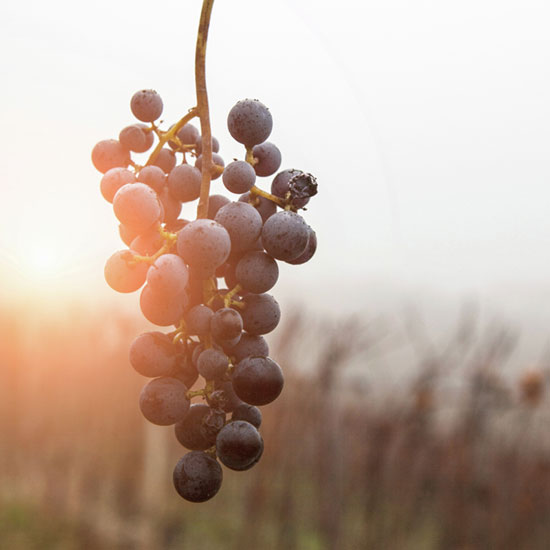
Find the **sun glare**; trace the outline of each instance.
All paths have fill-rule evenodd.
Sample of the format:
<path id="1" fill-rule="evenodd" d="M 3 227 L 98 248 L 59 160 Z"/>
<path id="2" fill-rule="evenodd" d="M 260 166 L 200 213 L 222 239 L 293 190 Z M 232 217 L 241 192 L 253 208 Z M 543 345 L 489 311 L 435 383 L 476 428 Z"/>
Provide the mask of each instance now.
<path id="1" fill-rule="evenodd" d="M 25 270 L 30 277 L 35 278 L 48 278 L 54 276 L 58 273 L 60 256 L 59 251 L 53 246 L 45 244 L 32 250 L 30 250 L 25 258 L 26 268 Z"/>

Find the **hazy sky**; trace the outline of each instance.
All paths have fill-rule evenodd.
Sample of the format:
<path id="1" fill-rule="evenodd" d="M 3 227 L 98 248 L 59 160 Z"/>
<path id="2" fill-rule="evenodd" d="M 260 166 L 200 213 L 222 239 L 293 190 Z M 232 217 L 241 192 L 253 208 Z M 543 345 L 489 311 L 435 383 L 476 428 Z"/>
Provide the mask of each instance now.
<path id="1" fill-rule="evenodd" d="M 509 295 L 512 303 L 524 294 L 548 310 L 550 225 L 548 221 L 550 169 L 550 6 L 547 2 L 465 1 L 290 1 L 216 0 L 206 62 L 214 134 L 220 139 L 225 160 L 242 156 L 241 147 L 230 139 L 225 123 L 228 110 L 239 98 L 258 98 L 270 108 L 274 118 L 273 140 L 283 152 L 283 167 L 301 168 L 317 175 L 321 190 L 304 216 L 319 234 L 319 249 L 314 261 L 301 267 L 283 267 L 278 292 L 356 310 L 388 285 L 407 292 L 424 290 L 458 296 Z M 55 284 L 112 297 L 102 278 L 103 261 L 121 245 L 112 208 L 99 196 L 100 175 L 90 163 L 90 151 L 98 140 L 117 136 L 120 129 L 132 122 L 128 99 L 138 88 L 156 88 L 165 100 L 164 119 L 170 124 L 194 104 L 193 62 L 200 0 L 156 3 L 99 0 L 93 3 L 55 1 L 3 2 L 0 8 L 0 116 L 3 123 L 0 135 L 2 199 L 1 203 L 0 268 L 5 271 L 3 291 L 9 290 L 13 277 L 36 278 L 47 292 L 53 283 L 38 276 L 39 266 L 55 261 Z"/>

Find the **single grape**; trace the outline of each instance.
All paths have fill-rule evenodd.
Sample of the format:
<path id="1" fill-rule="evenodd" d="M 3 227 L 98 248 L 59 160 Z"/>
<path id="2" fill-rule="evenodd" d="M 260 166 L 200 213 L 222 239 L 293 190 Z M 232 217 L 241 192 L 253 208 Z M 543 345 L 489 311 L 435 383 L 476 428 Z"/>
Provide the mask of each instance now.
<path id="1" fill-rule="evenodd" d="M 138 181 L 143 183 L 147 185 L 153 189 L 159 194 L 163 191 L 166 186 L 166 175 L 162 169 L 157 166 L 150 165 L 142 168 L 139 173 L 138 177 Z"/>
<path id="2" fill-rule="evenodd" d="M 151 256 L 157 252 L 163 245 L 164 241 L 157 228 L 153 227 L 152 229 L 136 237 L 131 243 L 130 248 L 138 254 L 143 255 Z"/>
<path id="3" fill-rule="evenodd" d="M 271 193 L 286 200 L 289 200 L 291 205 L 297 208 L 302 208 L 309 202 L 309 198 L 317 193 L 317 186 L 316 179 L 310 174 L 294 169 L 290 169 L 280 172 L 274 179 L 271 186 Z"/>
<path id="4" fill-rule="evenodd" d="M 161 168 L 164 172 L 168 174 L 176 165 L 177 160 L 175 153 L 171 149 L 164 147 L 159 152 L 152 164 Z"/>
<path id="5" fill-rule="evenodd" d="M 131 250 L 121 250 L 113 254 L 107 261 L 104 270 L 104 274 L 106 281 L 111 288 L 118 292 L 125 293 L 133 292 L 139 289 L 145 282 L 148 268 L 148 264 L 133 261 L 134 255 Z"/>
<path id="6" fill-rule="evenodd" d="M 176 297 L 157 292 L 148 285 L 145 285 L 140 296 L 140 308 L 142 313 L 147 320 L 156 325 L 162 326 L 177 325 L 183 316 L 186 303 L 185 293 Z"/>
<path id="7" fill-rule="evenodd" d="M 136 182 L 136 176 L 126 168 L 116 167 L 107 171 L 103 176 L 100 183 L 100 190 L 103 196 L 108 202 L 112 203 L 115 194 L 123 185 Z"/>
<path id="8" fill-rule="evenodd" d="M 177 241 L 177 249 L 178 253 L 188 265 L 196 267 L 200 270 L 209 271 L 213 274 L 216 268 L 220 265 L 224 263 L 229 254 L 231 247 L 231 242 L 229 234 L 225 228 L 215 221 L 207 219 L 198 219 L 191 222 L 179 231 Z"/>
<path id="9" fill-rule="evenodd" d="M 232 373 L 232 382 L 236 395 L 245 402 L 251 405 L 261 406 L 273 402 L 280 394 L 284 384 L 284 379 L 282 371 L 278 364 L 270 358 L 264 357 L 246 357 L 236 365 Z"/>
<path id="10" fill-rule="evenodd" d="M 240 314 L 236 310 L 229 308 L 221 308 L 215 312 L 210 321 L 210 326 L 212 335 L 215 340 L 222 345 L 227 342 L 234 342 L 233 346 L 239 341 L 243 327 L 243 321 Z"/>
<path id="11" fill-rule="evenodd" d="M 147 130 L 147 126 L 142 124 L 133 124 L 122 129 L 119 135 L 119 142 L 127 149 L 138 153 L 142 153 L 148 150 L 151 146 L 154 140 L 153 132 Z"/>
<path id="12" fill-rule="evenodd" d="M 176 368 L 171 372 L 170 376 L 179 380 L 188 388 L 191 388 L 198 378 L 198 372 L 195 366 L 192 362 L 190 357 L 190 353 L 188 349 L 187 353 L 179 355 L 179 359 Z"/>
<path id="13" fill-rule="evenodd" d="M 221 428 L 218 419 L 225 419 L 225 415 L 222 413 L 213 414 L 209 406 L 204 404 L 192 404 L 187 413 L 175 426 L 175 434 L 178 441 L 181 445 L 191 450 L 206 450 L 215 444 L 217 434 Z M 224 426 L 222 421 L 221 426 Z"/>
<path id="14" fill-rule="evenodd" d="M 114 212 L 119 221 L 126 226 L 139 232 L 144 232 L 161 219 L 161 206 L 157 195 L 149 186 L 139 183 L 126 184 L 117 191 L 113 199 L 113 206 Z"/>
<path id="15" fill-rule="evenodd" d="M 234 358 L 234 362 L 237 363 L 246 357 L 255 356 L 260 356 L 267 357 L 269 354 L 269 347 L 262 335 L 252 335 L 244 331 L 237 345 L 228 348 L 224 348 L 227 354 Z"/>
<path id="16" fill-rule="evenodd" d="M 239 470 L 247 467 L 250 463 L 254 461 L 261 450 L 262 445 L 261 436 L 255 427 L 247 421 L 237 420 L 228 424 L 221 429 L 216 439 L 216 450 L 218 457 L 223 464 L 229 468 Z"/>
<path id="17" fill-rule="evenodd" d="M 264 224 L 261 235 L 263 245 L 268 254 L 279 260 L 289 261 L 294 260 L 303 254 L 306 250 L 310 234 L 309 227 L 301 216 L 291 211 L 279 211 L 268 219 Z"/>
<path id="18" fill-rule="evenodd" d="M 168 187 L 172 196 L 182 202 L 188 202 L 199 198 L 201 185 L 201 174 L 198 168 L 185 164 L 175 166 L 168 175 Z"/>
<path id="19" fill-rule="evenodd" d="M 208 213 L 207 218 L 214 219 L 216 215 L 220 208 L 224 206 L 230 202 L 230 199 L 222 195 L 214 194 L 209 197 Z"/>
<path id="20" fill-rule="evenodd" d="M 167 335 L 157 331 L 141 333 L 131 344 L 129 352 L 129 359 L 132 366 L 138 373 L 144 376 L 155 378 L 161 376 L 169 376 L 177 366 L 180 359 L 180 354 L 177 346 L 175 346 Z"/>
<path id="21" fill-rule="evenodd" d="M 244 202 L 231 202 L 219 209 L 214 220 L 224 226 L 229 234 L 231 241 L 231 251 L 247 250 L 258 238 L 262 231 L 262 220 L 260 215 L 254 207 Z"/>
<path id="22" fill-rule="evenodd" d="M 254 165 L 254 169 L 256 174 L 261 177 L 266 177 L 275 173 L 280 167 L 282 158 L 280 150 L 272 143 L 268 142 L 264 142 L 253 147 L 253 157 L 258 161 Z"/>
<path id="23" fill-rule="evenodd" d="M 230 133 L 235 140 L 249 147 L 262 143 L 268 138 L 271 132 L 273 124 L 272 116 L 267 107 L 258 100 L 245 99 L 236 103 L 234 107 L 229 111 L 227 122 L 228 128 Z"/>
<path id="24" fill-rule="evenodd" d="M 174 378 L 168 377 L 160 377 L 152 380 L 144 386 L 140 395 L 139 402 L 140 409 L 145 418 L 154 424 L 161 425 L 169 425 L 174 424 L 184 418 L 188 411 L 190 406 L 189 400 L 186 395 L 187 389 L 185 385 L 180 381 Z"/>
<path id="25" fill-rule="evenodd" d="M 240 398 L 236 395 L 231 380 L 214 380 L 214 386 L 215 390 L 211 395 L 209 404 L 214 407 L 228 413 L 233 411 L 243 403 Z"/>
<path id="26" fill-rule="evenodd" d="M 315 231 L 309 226 L 309 237 L 308 244 L 304 252 L 297 258 L 286 262 L 290 264 L 295 265 L 303 264 L 308 261 L 312 258 L 316 251 L 317 245 L 317 240 Z"/>
<path id="27" fill-rule="evenodd" d="M 280 318 L 280 309 L 278 304 L 272 296 L 267 294 L 248 294 L 242 298 L 246 306 L 240 312 L 243 322 L 243 326 L 245 331 L 252 335 L 262 335 L 271 332 L 278 325 Z"/>
<path id="28" fill-rule="evenodd" d="M 277 281 L 279 273 L 277 262 L 270 256 L 262 251 L 249 251 L 243 255 L 237 264 L 235 270 L 235 276 L 238 283 L 247 291 L 256 294 L 260 294 L 266 292 L 272 288 Z"/>
<path id="29" fill-rule="evenodd" d="M 190 309 L 185 316 L 185 321 L 188 334 L 203 337 L 210 333 L 210 321 L 213 315 L 213 311 L 207 306 L 202 304 L 198 304 Z"/>
<path id="30" fill-rule="evenodd" d="M 181 257 L 175 254 L 171 254 L 167 253 L 162 255 L 152 264 L 147 273 L 147 283 L 151 288 L 153 292 L 175 298 L 179 295 L 184 292 L 188 279 L 188 269 Z"/>
<path id="31" fill-rule="evenodd" d="M 198 129 L 194 125 L 187 123 L 179 129 L 176 135 L 179 139 L 182 145 L 195 145 L 200 138 L 200 134 Z"/>
<path id="32" fill-rule="evenodd" d="M 277 209 L 276 203 L 264 197 L 249 192 L 244 194 L 239 197 L 239 201 L 251 204 L 258 212 L 264 222 L 271 216 L 276 213 Z"/>
<path id="33" fill-rule="evenodd" d="M 217 153 L 212 153 L 212 163 L 222 169 L 225 165 L 223 158 Z M 197 169 L 202 171 L 202 155 L 199 155 L 195 162 L 195 166 Z M 212 173 L 212 180 L 219 178 L 221 174 L 221 172 L 214 169 L 213 166 Z"/>
<path id="34" fill-rule="evenodd" d="M 94 167 L 100 172 L 105 173 L 112 168 L 119 167 L 126 168 L 130 163 L 130 152 L 117 140 L 109 139 L 98 142 L 93 148 L 91 156 Z"/>
<path id="35" fill-rule="evenodd" d="M 264 443 L 262 437 L 261 439 L 261 445 L 260 450 L 258 454 L 254 460 L 246 466 L 245 466 L 238 468 L 237 467 L 233 468 L 234 470 L 239 471 L 245 471 L 250 469 L 253 467 L 258 463 L 262 456 L 264 449 Z"/>
<path id="36" fill-rule="evenodd" d="M 260 410 L 255 406 L 246 403 L 245 402 L 233 411 L 231 419 L 232 421 L 239 420 L 248 422 L 251 424 L 258 430 L 260 426 L 262 421 L 262 414 Z"/>
<path id="37" fill-rule="evenodd" d="M 223 478 L 222 468 L 217 461 L 204 453 L 199 451 L 192 451 L 183 456 L 177 463 L 173 473 L 173 482 L 176 490 L 181 497 L 191 502 L 198 503 L 207 501 L 216 495 L 221 486 Z"/>
<path id="38" fill-rule="evenodd" d="M 163 103 L 161 97 L 155 90 L 145 89 L 135 93 L 131 99 L 130 106 L 134 116 L 143 122 L 153 122 L 159 118 L 163 110 Z"/>
<path id="39" fill-rule="evenodd" d="M 223 173 L 223 181 L 224 185 L 230 192 L 240 194 L 247 192 L 254 186 L 256 178 L 256 174 L 253 167 L 248 162 L 237 160 L 228 164 Z"/>
<path id="40" fill-rule="evenodd" d="M 200 375 L 207 380 L 213 380 L 224 376 L 228 367 L 228 358 L 222 351 L 211 348 L 202 351 L 197 360 L 197 369 Z"/>

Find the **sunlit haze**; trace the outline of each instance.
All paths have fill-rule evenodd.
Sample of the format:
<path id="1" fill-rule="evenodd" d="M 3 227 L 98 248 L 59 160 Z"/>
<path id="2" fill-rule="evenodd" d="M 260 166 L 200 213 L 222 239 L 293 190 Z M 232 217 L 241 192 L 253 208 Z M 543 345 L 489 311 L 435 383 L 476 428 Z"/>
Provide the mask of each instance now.
<path id="1" fill-rule="evenodd" d="M 306 300 L 311 310 L 369 311 L 422 299 L 452 316 L 464 298 L 490 304 L 495 312 L 538 327 L 550 321 L 546 300 L 550 294 L 549 227 L 550 171 L 550 38 L 548 27 L 550 8 L 546 2 L 415 2 L 288 1 L 275 3 L 236 0 L 215 3 L 207 55 L 207 73 L 213 129 L 225 158 L 243 157 L 239 145 L 230 139 L 225 122 L 229 108 L 242 97 L 258 98 L 269 107 L 275 120 L 271 140 L 283 150 L 283 166 L 300 168 L 316 174 L 321 188 L 305 215 L 318 234 L 319 248 L 315 260 L 299 268 L 283 266 L 277 292 L 283 301 Z M 61 296 L 70 294 L 135 304 L 138 296 L 117 296 L 103 282 L 103 262 L 121 245 L 112 208 L 99 194 L 100 175 L 90 163 L 90 152 L 96 141 L 117 136 L 120 129 L 132 122 L 128 99 L 138 88 L 156 88 L 165 101 L 164 121 L 173 122 L 194 105 L 194 51 L 199 2 L 163 2 L 152 16 L 150 1 L 78 3 L 55 0 L 50 2 L 4 3 L 0 9 L 0 40 L 3 74 L 0 96 L 2 171 L 1 255 L 2 296 L 11 298 L 13 290 Z M 193 205 L 184 208 L 184 215 L 193 216 Z"/>

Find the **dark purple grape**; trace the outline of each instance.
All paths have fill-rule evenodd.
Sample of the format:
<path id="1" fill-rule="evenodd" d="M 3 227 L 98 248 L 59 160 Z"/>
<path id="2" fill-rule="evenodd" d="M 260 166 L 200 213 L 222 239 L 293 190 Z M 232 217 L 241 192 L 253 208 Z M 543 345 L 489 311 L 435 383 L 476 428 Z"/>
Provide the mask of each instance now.
<path id="1" fill-rule="evenodd" d="M 266 334 L 275 329 L 279 322 L 280 318 L 280 309 L 278 304 L 272 296 L 267 294 L 248 294 L 242 298 L 246 307 L 240 311 L 243 322 L 243 326 L 245 331 L 252 335 L 261 335 Z"/>
<path id="2" fill-rule="evenodd" d="M 107 171 L 103 176 L 100 183 L 100 190 L 103 196 L 108 202 L 112 203 L 115 194 L 123 185 L 137 182 L 136 181 L 136 176 L 126 168 L 116 167 Z"/>
<path id="3" fill-rule="evenodd" d="M 227 354 L 234 358 L 234 362 L 237 363 L 246 357 L 255 356 L 260 356 L 267 357 L 269 354 L 269 348 L 267 343 L 263 337 L 259 335 L 252 335 L 245 332 L 241 336 L 239 343 L 232 347 L 228 348 L 224 348 Z"/>
<path id="4" fill-rule="evenodd" d="M 91 156 L 94 167 L 100 172 L 105 173 L 112 168 L 119 167 L 126 168 L 130 163 L 130 154 L 128 150 L 122 146 L 118 140 L 109 139 L 98 142 L 93 148 Z"/>
<path id="5" fill-rule="evenodd" d="M 316 179 L 310 174 L 294 169 L 281 171 L 274 179 L 271 186 L 271 193 L 286 200 L 290 200 L 290 204 L 296 208 L 303 208 L 309 202 L 309 198 L 313 196 L 317 193 L 317 186 Z"/>
<path id="6" fill-rule="evenodd" d="M 224 263 L 228 256 L 231 248 L 231 242 L 229 234 L 223 226 L 215 221 L 207 219 L 198 219 L 191 222 L 178 232 L 177 249 L 178 253 L 188 265 L 193 266 L 201 270 L 209 271 L 213 274 L 216 268 L 220 265 Z"/>
<path id="7" fill-rule="evenodd" d="M 239 199 L 239 201 L 251 204 L 257 210 L 261 217 L 263 222 L 264 222 L 271 216 L 276 213 L 277 209 L 276 203 L 264 197 L 249 192 L 242 195 Z"/>
<path id="8" fill-rule="evenodd" d="M 166 185 L 166 175 L 160 167 L 151 165 L 150 166 L 146 166 L 141 169 L 138 176 L 138 181 L 143 183 L 149 186 L 153 189 L 159 194 L 165 189 Z"/>
<path id="9" fill-rule="evenodd" d="M 188 411 L 190 406 L 189 400 L 186 395 L 187 389 L 185 385 L 180 381 L 174 378 L 168 377 L 161 377 L 153 380 L 144 386 L 140 395 L 139 404 L 142 413 L 146 419 L 155 424 L 160 425 L 169 425 L 174 424 L 184 418 Z"/>
<path id="10" fill-rule="evenodd" d="M 195 200 L 200 197 L 201 180 L 202 176 L 198 169 L 187 164 L 175 166 L 168 176 L 168 187 L 173 197 L 182 202 L 187 202 Z"/>
<path id="11" fill-rule="evenodd" d="M 223 464 L 229 468 L 239 470 L 246 468 L 252 462 L 256 459 L 262 448 L 262 442 L 260 434 L 254 426 L 246 421 L 236 420 L 223 427 L 218 434 L 216 441 L 216 450 L 218 457 Z"/>
<path id="12" fill-rule="evenodd" d="M 238 283 L 247 291 L 256 294 L 260 294 L 266 292 L 272 288 L 277 281 L 279 273 L 277 262 L 270 256 L 264 252 L 260 251 L 249 251 L 243 255 L 237 264 L 235 270 L 235 276 Z"/>
<path id="13" fill-rule="evenodd" d="M 163 110 L 163 103 L 161 97 L 155 90 L 145 89 L 135 93 L 131 99 L 130 106 L 134 116 L 143 122 L 153 122 L 159 118 Z"/>
<path id="14" fill-rule="evenodd" d="M 231 202 L 230 199 L 222 195 L 215 194 L 210 196 L 209 199 L 208 209 L 208 213 L 207 217 L 210 219 L 214 219 L 216 215 L 220 208 Z"/>
<path id="15" fill-rule="evenodd" d="M 223 476 L 222 468 L 217 461 L 203 452 L 197 451 L 192 451 L 183 456 L 177 463 L 173 473 L 173 482 L 176 490 L 181 497 L 188 501 L 195 503 L 205 502 L 215 496 L 221 487 Z"/>
<path id="16" fill-rule="evenodd" d="M 244 202 L 231 202 L 219 209 L 214 220 L 224 226 L 229 234 L 231 241 L 231 249 L 233 252 L 241 250 L 246 250 L 253 245 L 260 235 L 262 231 L 262 220 L 260 215 L 254 207 Z"/>
<path id="17" fill-rule="evenodd" d="M 224 185 L 230 192 L 239 194 L 247 192 L 254 186 L 256 178 L 256 174 L 253 167 L 247 162 L 238 160 L 230 163 L 225 169 L 222 177 Z"/>
<path id="18" fill-rule="evenodd" d="M 273 124 L 272 117 L 267 107 L 257 100 L 249 99 L 245 99 L 238 102 L 229 112 L 227 122 L 229 132 L 235 140 L 249 147 L 262 143 L 268 138 L 271 132 Z"/>
<path id="19" fill-rule="evenodd" d="M 187 267 L 181 257 L 175 254 L 162 254 L 149 268 L 147 275 L 147 283 L 153 292 L 175 298 L 185 290 L 189 276 Z"/>
<path id="20" fill-rule="evenodd" d="M 161 219 L 161 206 L 157 195 L 149 186 L 139 183 L 126 184 L 117 191 L 113 199 L 113 207 L 115 215 L 122 224 L 140 233 L 145 231 Z"/>
<path id="21" fill-rule="evenodd" d="M 257 161 L 254 165 L 254 169 L 256 174 L 261 177 L 266 177 L 275 173 L 280 167 L 282 158 L 280 150 L 272 143 L 268 142 L 264 142 L 253 147 L 253 156 Z"/>
<path id="22" fill-rule="evenodd" d="M 308 242 L 310 233 L 309 227 L 301 216 L 291 211 L 280 211 L 269 218 L 264 224 L 261 235 L 263 245 L 268 254 L 279 260 L 290 261 L 294 260 L 300 256 L 305 252 Z"/>
<path id="23" fill-rule="evenodd" d="M 210 407 L 204 404 L 192 404 L 187 413 L 175 426 L 175 434 L 177 439 L 181 445 L 191 450 L 206 450 L 215 444 L 217 434 L 221 428 L 219 419 L 225 419 L 224 413 L 216 413 L 212 414 Z M 222 421 L 221 426 L 224 426 Z"/>
<path id="24" fill-rule="evenodd" d="M 197 369 L 200 375 L 207 380 L 213 380 L 224 376 L 228 367 L 228 358 L 222 351 L 210 348 L 201 352 L 197 360 Z"/>
<path id="25" fill-rule="evenodd" d="M 154 138 L 152 131 L 148 130 L 147 126 L 143 124 L 136 124 L 125 127 L 119 134 L 119 142 L 127 149 L 138 153 L 142 153 L 148 150 L 151 146 L 153 144 Z"/>
<path id="26" fill-rule="evenodd" d="M 107 261 L 104 270 L 104 274 L 106 281 L 111 288 L 118 292 L 127 293 L 133 292 L 139 289 L 145 282 L 148 268 L 148 264 L 134 261 L 134 254 L 129 250 L 121 250 L 113 254 Z"/>
<path id="27" fill-rule="evenodd" d="M 242 402 L 236 394 L 231 381 L 225 380 L 215 380 L 214 386 L 216 391 L 211 394 L 211 400 L 210 402 L 211 406 L 226 412 L 231 412 L 242 404 Z"/>
<path id="28" fill-rule="evenodd" d="M 177 365 L 170 375 L 171 376 L 181 381 L 187 388 L 191 388 L 198 378 L 198 372 L 195 365 L 194 366 L 192 362 L 190 356 L 189 350 L 186 354 L 182 353 L 179 356 L 178 364 Z"/>
<path id="29" fill-rule="evenodd" d="M 169 376 L 176 367 L 181 359 L 178 347 L 173 344 L 171 338 L 167 335 L 157 331 L 152 331 L 141 334 L 132 342 L 129 352 L 129 359 L 132 366 L 138 373 L 144 376 L 155 378 L 161 376 Z"/>
<path id="30" fill-rule="evenodd" d="M 175 153 L 171 149 L 164 147 L 159 152 L 152 164 L 161 168 L 166 174 L 170 173 L 172 169 L 176 166 L 177 159 Z"/>
<path id="31" fill-rule="evenodd" d="M 234 421 L 239 420 L 248 422 L 253 425 L 258 430 L 262 421 L 262 414 L 260 410 L 255 406 L 246 403 L 245 402 L 233 411 L 231 419 Z"/>
<path id="32" fill-rule="evenodd" d="M 280 394 L 284 384 L 284 379 L 282 371 L 278 364 L 271 359 L 266 357 L 247 357 L 238 363 L 232 373 L 232 382 L 236 395 L 245 402 L 251 405 L 261 406 L 273 402 Z"/>
<path id="33" fill-rule="evenodd" d="M 162 326 L 177 325 L 183 316 L 185 305 L 185 293 L 175 298 L 172 296 L 156 292 L 147 284 L 143 289 L 140 296 L 140 308 L 142 313 L 147 320 L 156 325 Z"/>
<path id="34" fill-rule="evenodd" d="M 188 334 L 203 337 L 210 333 L 210 321 L 213 315 L 213 311 L 205 305 L 200 304 L 191 308 L 185 315 L 185 321 Z"/>
<path id="35" fill-rule="evenodd" d="M 243 321 L 239 312 L 233 309 L 224 307 L 216 311 L 212 317 L 210 323 L 211 332 L 214 339 L 222 345 L 227 342 L 234 342 L 233 346 L 239 341 L 243 327 Z"/>
<path id="36" fill-rule="evenodd" d="M 316 251 L 317 245 L 317 240 L 315 231 L 309 226 L 309 237 L 308 244 L 304 252 L 297 258 L 286 262 L 290 264 L 295 265 L 303 264 L 308 261 L 312 258 Z"/>
<path id="37" fill-rule="evenodd" d="M 212 160 L 213 164 L 221 168 L 223 168 L 225 165 L 223 158 L 217 153 L 212 153 Z M 202 155 L 199 155 L 195 162 L 195 166 L 198 170 L 202 170 Z M 214 180 L 220 177 L 221 173 L 213 169 L 211 178 Z"/>

